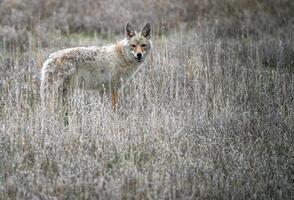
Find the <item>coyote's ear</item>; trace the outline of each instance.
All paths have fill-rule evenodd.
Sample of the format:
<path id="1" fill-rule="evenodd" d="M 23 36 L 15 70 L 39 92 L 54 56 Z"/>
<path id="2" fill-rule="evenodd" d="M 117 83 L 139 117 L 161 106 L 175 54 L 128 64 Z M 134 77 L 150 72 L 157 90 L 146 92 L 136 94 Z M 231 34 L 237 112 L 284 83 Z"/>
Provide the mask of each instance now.
<path id="1" fill-rule="evenodd" d="M 146 23 L 144 27 L 142 28 L 141 33 L 142 35 L 148 39 L 150 39 L 151 33 L 151 27 L 150 23 Z"/>
<path id="2" fill-rule="evenodd" d="M 125 30 L 126 38 L 128 39 L 132 38 L 135 34 L 134 28 L 132 26 L 129 22 L 126 24 Z"/>

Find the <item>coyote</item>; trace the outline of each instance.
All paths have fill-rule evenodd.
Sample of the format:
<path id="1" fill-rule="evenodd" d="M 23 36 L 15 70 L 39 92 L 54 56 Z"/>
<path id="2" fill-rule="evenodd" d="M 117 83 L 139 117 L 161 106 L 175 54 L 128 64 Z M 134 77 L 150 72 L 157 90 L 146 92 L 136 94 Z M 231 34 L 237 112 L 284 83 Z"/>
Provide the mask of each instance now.
<path id="1" fill-rule="evenodd" d="M 44 63 L 41 72 L 41 86 L 40 90 L 42 107 L 50 108 L 54 110 L 64 103 L 64 99 L 68 94 L 69 89 L 81 88 L 87 90 L 98 90 L 100 93 L 107 92 L 111 94 L 113 110 L 114 108 L 115 110 L 118 102 L 118 91 L 128 78 L 137 71 L 149 53 L 151 48 L 151 42 L 150 38 L 151 34 L 151 28 L 150 23 L 146 23 L 140 32 L 135 31 L 131 24 L 127 23 L 125 27 L 125 32 L 126 38 L 123 40 L 111 45 L 99 47 L 94 46 L 90 47 L 79 47 L 66 49 L 58 51 L 50 55 L 48 59 Z"/>

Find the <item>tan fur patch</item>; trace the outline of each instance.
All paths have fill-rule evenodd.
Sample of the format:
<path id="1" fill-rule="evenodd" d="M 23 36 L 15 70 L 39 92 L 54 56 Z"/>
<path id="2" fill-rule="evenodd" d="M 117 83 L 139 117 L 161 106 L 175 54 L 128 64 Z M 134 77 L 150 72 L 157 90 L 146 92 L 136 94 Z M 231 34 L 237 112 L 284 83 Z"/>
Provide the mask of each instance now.
<path id="1" fill-rule="evenodd" d="M 115 51 L 117 56 L 121 59 L 121 62 L 118 63 L 118 66 L 122 68 L 126 68 L 126 67 L 131 65 L 131 63 L 125 56 L 123 50 L 124 47 L 122 43 L 117 43 L 114 48 L 114 52 Z"/>
<path id="2" fill-rule="evenodd" d="M 115 52 L 116 52 L 118 56 L 123 57 L 123 45 L 121 43 L 117 43 L 115 46 Z"/>
<path id="3" fill-rule="evenodd" d="M 55 65 L 57 65 L 58 66 L 63 64 L 63 62 L 64 58 L 62 57 L 58 58 L 55 60 Z"/>

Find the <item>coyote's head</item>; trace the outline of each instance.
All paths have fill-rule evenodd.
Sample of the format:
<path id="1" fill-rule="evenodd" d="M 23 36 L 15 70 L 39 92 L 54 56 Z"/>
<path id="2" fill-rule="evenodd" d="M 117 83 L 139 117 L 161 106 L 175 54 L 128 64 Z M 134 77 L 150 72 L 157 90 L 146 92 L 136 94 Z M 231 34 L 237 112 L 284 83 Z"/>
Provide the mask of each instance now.
<path id="1" fill-rule="evenodd" d="M 150 23 L 146 23 L 144 27 L 142 28 L 140 32 L 135 31 L 131 24 L 127 23 L 125 30 L 127 42 L 127 46 L 126 46 L 129 56 L 134 62 L 138 62 L 139 63 L 144 61 L 150 50 L 151 46 L 150 35 L 151 37 L 151 28 Z"/>

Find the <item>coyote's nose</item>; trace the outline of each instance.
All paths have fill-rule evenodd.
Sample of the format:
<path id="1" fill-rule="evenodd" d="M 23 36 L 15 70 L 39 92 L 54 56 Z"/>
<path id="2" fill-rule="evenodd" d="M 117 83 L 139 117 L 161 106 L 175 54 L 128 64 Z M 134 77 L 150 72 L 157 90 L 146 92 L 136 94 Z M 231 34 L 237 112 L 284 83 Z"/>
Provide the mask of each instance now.
<path id="1" fill-rule="evenodd" d="M 142 54 L 140 53 L 139 54 L 138 52 L 137 57 L 139 60 L 142 56 Z"/>

